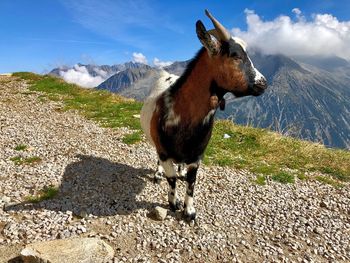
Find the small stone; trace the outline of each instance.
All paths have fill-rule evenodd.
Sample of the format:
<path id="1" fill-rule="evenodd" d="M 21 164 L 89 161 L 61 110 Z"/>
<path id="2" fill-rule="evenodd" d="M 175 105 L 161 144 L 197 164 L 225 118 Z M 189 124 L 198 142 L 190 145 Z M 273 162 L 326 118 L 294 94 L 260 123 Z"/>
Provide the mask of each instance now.
<path id="1" fill-rule="evenodd" d="M 115 232 L 112 232 L 111 235 L 111 236 L 115 238 L 119 235 Z"/>
<path id="2" fill-rule="evenodd" d="M 324 208 L 328 208 L 328 204 L 326 202 L 322 201 L 320 203 L 320 207 Z"/>
<path id="3" fill-rule="evenodd" d="M 11 198 L 6 196 L 5 196 L 1 197 L 0 201 L 1 200 L 6 204 L 7 204 L 11 202 Z"/>
<path id="4" fill-rule="evenodd" d="M 162 221 L 166 218 L 167 214 L 167 209 L 165 209 L 161 207 L 158 206 L 156 207 L 150 212 L 148 216 L 153 219 L 155 220 Z"/>
<path id="5" fill-rule="evenodd" d="M 79 212 L 78 216 L 82 218 L 88 218 L 88 213 L 84 210 L 83 210 Z"/>
<path id="6" fill-rule="evenodd" d="M 213 224 L 214 226 L 219 227 L 220 225 L 221 224 L 217 221 L 213 222 Z"/>
<path id="7" fill-rule="evenodd" d="M 323 234 L 325 230 L 323 227 L 316 227 L 314 230 L 315 233 L 319 234 Z"/>

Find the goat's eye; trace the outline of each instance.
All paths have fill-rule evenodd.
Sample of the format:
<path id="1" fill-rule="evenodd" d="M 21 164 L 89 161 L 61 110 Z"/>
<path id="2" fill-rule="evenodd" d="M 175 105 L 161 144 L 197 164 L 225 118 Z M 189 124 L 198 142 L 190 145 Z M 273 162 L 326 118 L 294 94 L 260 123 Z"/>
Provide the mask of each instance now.
<path id="1" fill-rule="evenodd" d="M 242 60 L 243 59 L 241 55 L 240 55 L 236 52 L 235 52 L 231 54 L 231 57 L 236 60 Z"/>
<path id="2" fill-rule="evenodd" d="M 234 58 L 232 59 L 237 60 L 243 60 L 243 58 L 239 55 L 238 54 L 232 57 Z"/>

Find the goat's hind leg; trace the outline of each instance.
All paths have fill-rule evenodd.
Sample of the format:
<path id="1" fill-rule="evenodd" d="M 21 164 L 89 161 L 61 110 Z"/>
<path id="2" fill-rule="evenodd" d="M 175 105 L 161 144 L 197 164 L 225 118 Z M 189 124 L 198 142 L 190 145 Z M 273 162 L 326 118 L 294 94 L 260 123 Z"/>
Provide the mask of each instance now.
<path id="1" fill-rule="evenodd" d="M 176 185 L 176 179 L 177 181 L 176 172 L 173 163 L 170 159 L 165 161 L 161 161 L 160 163 L 163 168 L 164 168 L 165 174 L 166 177 L 169 185 L 168 199 L 170 208 L 172 211 L 179 210 L 181 209 L 181 202 L 180 202 L 177 194 Z"/>

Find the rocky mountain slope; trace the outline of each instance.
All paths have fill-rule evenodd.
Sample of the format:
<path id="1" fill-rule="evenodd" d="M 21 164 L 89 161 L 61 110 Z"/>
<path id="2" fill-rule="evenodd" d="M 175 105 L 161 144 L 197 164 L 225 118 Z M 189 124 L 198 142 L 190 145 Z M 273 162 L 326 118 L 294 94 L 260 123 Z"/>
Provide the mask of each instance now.
<path id="1" fill-rule="evenodd" d="M 160 77 L 160 70 L 151 67 L 146 65 L 143 65 L 137 68 L 133 68 L 122 71 L 115 74 L 100 84 L 96 89 L 102 89 L 106 90 L 123 95 L 123 96 L 136 99 L 141 100 L 148 96 L 154 84 Z"/>
<path id="2" fill-rule="evenodd" d="M 181 214 L 167 211 L 167 183 L 164 179 L 159 186 L 152 181 L 156 160 L 155 152 L 149 144 L 143 142 L 135 145 L 124 144 L 120 139 L 129 129 L 105 129 L 79 115 L 74 111 L 64 111 L 62 102 L 48 100 L 43 93 L 30 91 L 26 83 L 12 78 L 0 76 L 0 172 L 0 262 L 6 262 L 14 258 L 25 245 L 33 242 L 74 237 L 97 237 L 103 239 L 111 245 L 115 253 L 113 262 L 259 262 L 264 261 L 275 262 L 350 262 L 349 226 L 350 194 L 348 183 L 339 189 L 311 180 L 298 180 L 292 185 L 268 181 L 267 186 L 259 186 L 254 181 L 256 175 L 232 168 L 200 166 L 196 188 L 196 205 L 199 220 L 192 226 L 181 220 Z M 28 196 L 35 196 L 46 186 L 57 186 L 58 194 L 53 198 L 34 203 L 27 203 Z M 162 222 L 156 221 L 149 217 L 149 213 L 156 205 L 166 209 L 167 214 Z M 19 155 L 24 158 L 41 157 L 34 164 L 16 164 L 13 157 Z M 184 195 L 185 183 L 179 180 L 180 196 Z M 27 145 L 27 150 L 18 150 L 18 144 Z"/>

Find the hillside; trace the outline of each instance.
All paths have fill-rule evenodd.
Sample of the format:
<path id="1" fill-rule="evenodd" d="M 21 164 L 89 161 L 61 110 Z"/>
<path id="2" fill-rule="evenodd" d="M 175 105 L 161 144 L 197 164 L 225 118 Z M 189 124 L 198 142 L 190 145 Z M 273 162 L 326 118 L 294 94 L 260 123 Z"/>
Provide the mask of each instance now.
<path id="1" fill-rule="evenodd" d="M 217 122 L 204 165 L 200 168 L 195 196 L 198 219 L 194 225 L 189 225 L 181 220 L 181 214 L 169 212 L 163 222 L 154 221 L 148 215 L 156 205 L 166 208 L 167 184 L 165 179 L 158 185 L 153 183 L 152 178 L 156 164 L 155 151 L 142 139 L 136 115 L 142 104 L 99 90 L 86 90 L 52 77 L 21 73 L 11 77 L 0 77 L 0 120 L 1 124 L 0 143 L 0 202 L 5 208 L 0 210 L 0 260 L 5 261 L 14 258 L 25 244 L 40 240 L 63 239 L 70 237 L 96 236 L 107 241 L 115 251 L 115 262 L 130 260 L 138 261 L 195 262 L 239 262 L 284 261 L 326 262 L 330 260 L 345 262 L 350 261 L 350 255 L 347 249 L 350 238 L 348 231 L 350 205 L 349 176 L 350 152 L 325 149 L 320 145 L 291 139 L 265 130 L 242 127 L 225 122 Z M 184 195 L 184 182 L 179 180 L 180 194 Z M 230 138 L 224 140 L 223 133 L 230 134 Z"/>

